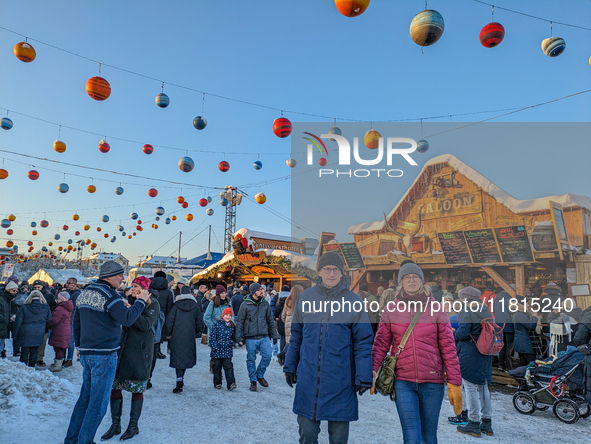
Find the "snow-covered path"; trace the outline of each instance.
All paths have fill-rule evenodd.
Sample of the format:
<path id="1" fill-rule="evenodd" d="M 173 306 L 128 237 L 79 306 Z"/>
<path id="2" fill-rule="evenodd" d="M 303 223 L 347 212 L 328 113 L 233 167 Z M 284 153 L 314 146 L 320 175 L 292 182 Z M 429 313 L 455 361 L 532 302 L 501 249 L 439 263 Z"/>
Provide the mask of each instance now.
<path id="1" fill-rule="evenodd" d="M 175 443 L 238 443 L 242 444 L 269 443 L 296 443 L 298 439 L 296 416 L 292 413 L 293 391 L 285 382 L 281 368 L 276 362 L 271 362 L 266 377 L 271 387 L 253 393 L 249 391 L 245 360 L 246 348 L 235 349 L 234 364 L 238 387 L 234 392 L 213 389 L 212 376 L 209 372 L 209 348 L 198 343 L 198 364 L 186 372 L 184 393 L 176 395 L 171 392 L 175 384 L 174 369 L 168 368 L 168 360 L 158 360 L 153 381 L 154 387 L 146 392 L 143 412 L 139 424 L 140 434 L 129 441 L 134 444 Z M 544 443 L 589 443 L 590 419 L 582 419 L 575 425 L 566 425 L 555 418 L 551 411 L 537 412 L 532 416 L 524 416 L 517 413 L 512 404 L 511 395 L 493 392 L 494 415 L 493 422 L 495 437 L 474 438 L 460 434 L 447 421 L 453 410 L 445 399 L 439 421 L 439 442 Z M 0 409 L 0 444 L 57 444 L 63 442 L 72 409 L 77 399 L 77 391 L 81 383 L 82 369 L 78 361 L 74 366 L 55 375 L 69 380 L 75 388 L 75 394 L 68 394 L 68 383 L 62 382 L 64 401 L 53 409 L 43 409 L 30 406 L 26 409 Z M 359 398 L 360 420 L 351 424 L 349 442 L 363 444 L 402 443 L 402 435 L 394 403 L 382 396 L 366 394 Z M 124 392 L 123 431 L 127 427 L 131 398 L 130 393 Z M 110 424 L 110 414 L 108 410 L 95 439 L 97 443 Z M 323 423 L 319 442 L 328 443 L 326 427 Z M 48 346 L 45 362 L 52 362 L 53 350 Z M 110 443 L 121 442 L 116 437 L 106 442 Z M 12 355 L 11 347 L 7 346 L 8 356 Z"/>

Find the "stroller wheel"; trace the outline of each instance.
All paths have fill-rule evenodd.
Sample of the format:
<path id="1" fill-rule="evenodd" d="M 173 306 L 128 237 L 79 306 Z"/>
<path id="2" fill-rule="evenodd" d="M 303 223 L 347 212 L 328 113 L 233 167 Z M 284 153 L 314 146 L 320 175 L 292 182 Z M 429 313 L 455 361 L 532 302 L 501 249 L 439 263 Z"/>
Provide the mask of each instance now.
<path id="1" fill-rule="evenodd" d="M 534 399 L 532 395 L 526 392 L 520 391 L 513 396 L 513 403 L 516 410 L 520 413 L 525 415 L 529 415 L 533 414 L 536 409 L 536 404 Z"/>
<path id="2" fill-rule="evenodd" d="M 554 403 L 553 409 L 554 415 L 560 420 L 566 423 L 571 424 L 575 423 L 580 419 L 579 407 L 576 402 L 569 399 L 560 399 Z"/>
<path id="3" fill-rule="evenodd" d="M 584 397 L 576 395 L 575 394 L 572 398 L 577 404 L 579 408 L 580 419 L 581 418 L 586 418 L 590 416 L 591 414 L 591 408 Z"/>

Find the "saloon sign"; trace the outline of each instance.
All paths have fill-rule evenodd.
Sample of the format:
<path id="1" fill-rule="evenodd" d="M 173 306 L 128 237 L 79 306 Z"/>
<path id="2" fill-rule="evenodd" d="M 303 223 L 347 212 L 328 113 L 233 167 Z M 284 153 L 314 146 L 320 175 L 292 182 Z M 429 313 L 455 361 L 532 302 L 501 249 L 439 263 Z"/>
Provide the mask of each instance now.
<path id="1" fill-rule="evenodd" d="M 427 220 L 468 214 L 479 213 L 482 211 L 482 200 L 480 192 L 474 193 L 463 192 L 436 199 L 427 199 L 421 200 L 420 205 L 424 204 L 422 212 L 422 220 Z"/>

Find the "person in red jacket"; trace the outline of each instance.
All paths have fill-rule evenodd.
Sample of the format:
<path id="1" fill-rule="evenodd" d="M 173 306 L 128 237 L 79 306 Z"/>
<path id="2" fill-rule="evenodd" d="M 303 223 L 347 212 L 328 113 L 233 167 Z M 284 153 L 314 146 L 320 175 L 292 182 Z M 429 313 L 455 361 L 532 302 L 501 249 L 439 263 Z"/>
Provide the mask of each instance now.
<path id="1" fill-rule="evenodd" d="M 448 317 L 441 306 L 432 304 L 435 300 L 431 295 L 430 290 L 423 285 L 423 271 L 414 263 L 410 262 L 401 266 L 398 278 L 399 283 L 396 298 L 384 308 L 373 346 L 372 354 L 374 377 L 387 353 L 391 350 L 394 355 L 416 311 L 423 309 L 422 313 L 397 361 L 395 385 L 395 402 L 403 433 L 404 443 L 437 443 L 437 429 L 439 416 L 444 394 L 444 384 L 447 380 L 449 401 L 457 415 L 462 412 L 461 385 L 462 381 L 453 333 Z"/>
<path id="2" fill-rule="evenodd" d="M 47 324 L 47 328 L 51 328 L 51 335 L 48 344 L 54 347 L 55 355 L 54 363 L 50 367 L 50 371 L 55 372 L 61 371 L 65 355 L 65 351 L 69 348 L 71 331 L 71 317 L 73 309 L 73 303 L 70 299 L 70 293 L 63 291 L 57 295 L 57 305 L 52 314 L 52 318 Z"/>

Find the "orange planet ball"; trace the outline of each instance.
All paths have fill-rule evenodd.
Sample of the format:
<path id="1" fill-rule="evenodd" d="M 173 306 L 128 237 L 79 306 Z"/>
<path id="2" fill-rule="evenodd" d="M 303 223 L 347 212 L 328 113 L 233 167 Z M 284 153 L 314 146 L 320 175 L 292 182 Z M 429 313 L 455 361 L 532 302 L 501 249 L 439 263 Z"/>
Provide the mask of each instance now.
<path id="1" fill-rule="evenodd" d="M 189 213 L 189 215 L 188 213 L 185 217 L 187 221 L 192 221 L 193 219 L 193 215 Z"/>
<path id="2" fill-rule="evenodd" d="M 56 152 L 60 153 L 64 153 L 66 150 L 66 144 L 63 142 L 59 140 L 55 140 L 53 143 L 53 147 Z"/>
<path id="3" fill-rule="evenodd" d="M 347 17 L 356 17 L 364 13 L 368 6 L 369 6 L 370 0 L 335 0 L 335 5 L 339 12 L 343 15 Z"/>
<path id="4" fill-rule="evenodd" d="M 32 233 L 33 236 L 37 235 L 39 233 L 35 230 L 33 230 Z"/>
<path id="5" fill-rule="evenodd" d="M 15 45 L 14 49 L 14 53 L 17 58 L 18 59 L 26 63 L 32 62 L 36 57 L 36 52 L 32 46 L 27 42 L 20 42 Z"/>
<path id="6" fill-rule="evenodd" d="M 101 227 L 97 227 L 96 230 L 98 232 L 102 231 Z"/>
<path id="7" fill-rule="evenodd" d="M 78 214 L 74 214 L 72 217 L 72 218 L 74 221 L 78 221 L 79 220 L 79 216 Z"/>
<path id="8" fill-rule="evenodd" d="M 14 246 L 14 242 L 12 241 L 7 241 L 5 245 L 6 245 L 6 247 L 10 248 Z"/>
<path id="9" fill-rule="evenodd" d="M 364 142 L 367 148 L 371 149 L 375 149 L 379 147 L 379 141 L 382 136 L 381 135 L 378 131 L 372 129 L 368 131 L 367 131 L 364 137 Z"/>
<path id="10" fill-rule="evenodd" d="M 63 249 L 63 247 L 59 246 L 58 249 L 58 251 L 62 251 Z"/>
<path id="11" fill-rule="evenodd" d="M 8 171 L 4 169 L 0 169 L 0 180 L 6 179 L 7 178 L 9 174 Z"/>
<path id="12" fill-rule="evenodd" d="M 89 79 L 86 83 L 86 91 L 89 96 L 93 99 L 98 101 L 102 101 L 107 99 L 111 93 L 111 87 L 108 81 L 101 77 L 96 76 Z"/>
<path id="13" fill-rule="evenodd" d="M 185 203 L 185 200 L 183 196 L 179 196 L 178 198 L 177 196 L 177 203 L 182 204 L 184 201 Z"/>
<path id="14" fill-rule="evenodd" d="M 156 197 L 158 193 L 158 191 L 154 188 L 150 188 L 148 191 L 148 195 L 151 197 Z"/>
<path id="15" fill-rule="evenodd" d="M 176 219 L 178 218 L 174 215 L 170 217 L 172 218 L 171 219 L 174 221 L 178 220 Z"/>
<path id="16" fill-rule="evenodd" d="M 83 229 L 86 231 L 88 231 L 90 228 L 90 226 L 88 225 L 84 225 Z"/>
<path id="17" fill-rule="evenodd" d="M 48 246 L 53 246 L 53 244 L 54 243 L 50 242 L 49 241 Z"/>
<path id="18" fill-rule="evenodd" d="M 92 194 L 93 193 L 96 191 L 96 187 L 94 185 L 90 185 L 87 187 L 87 191 Z"/>
<path id="19" fill-rule="evenodd" d="M 86 239 L 85 244 L 87 245 L 91 244 L 91 240 L 90 239 Z"/>

